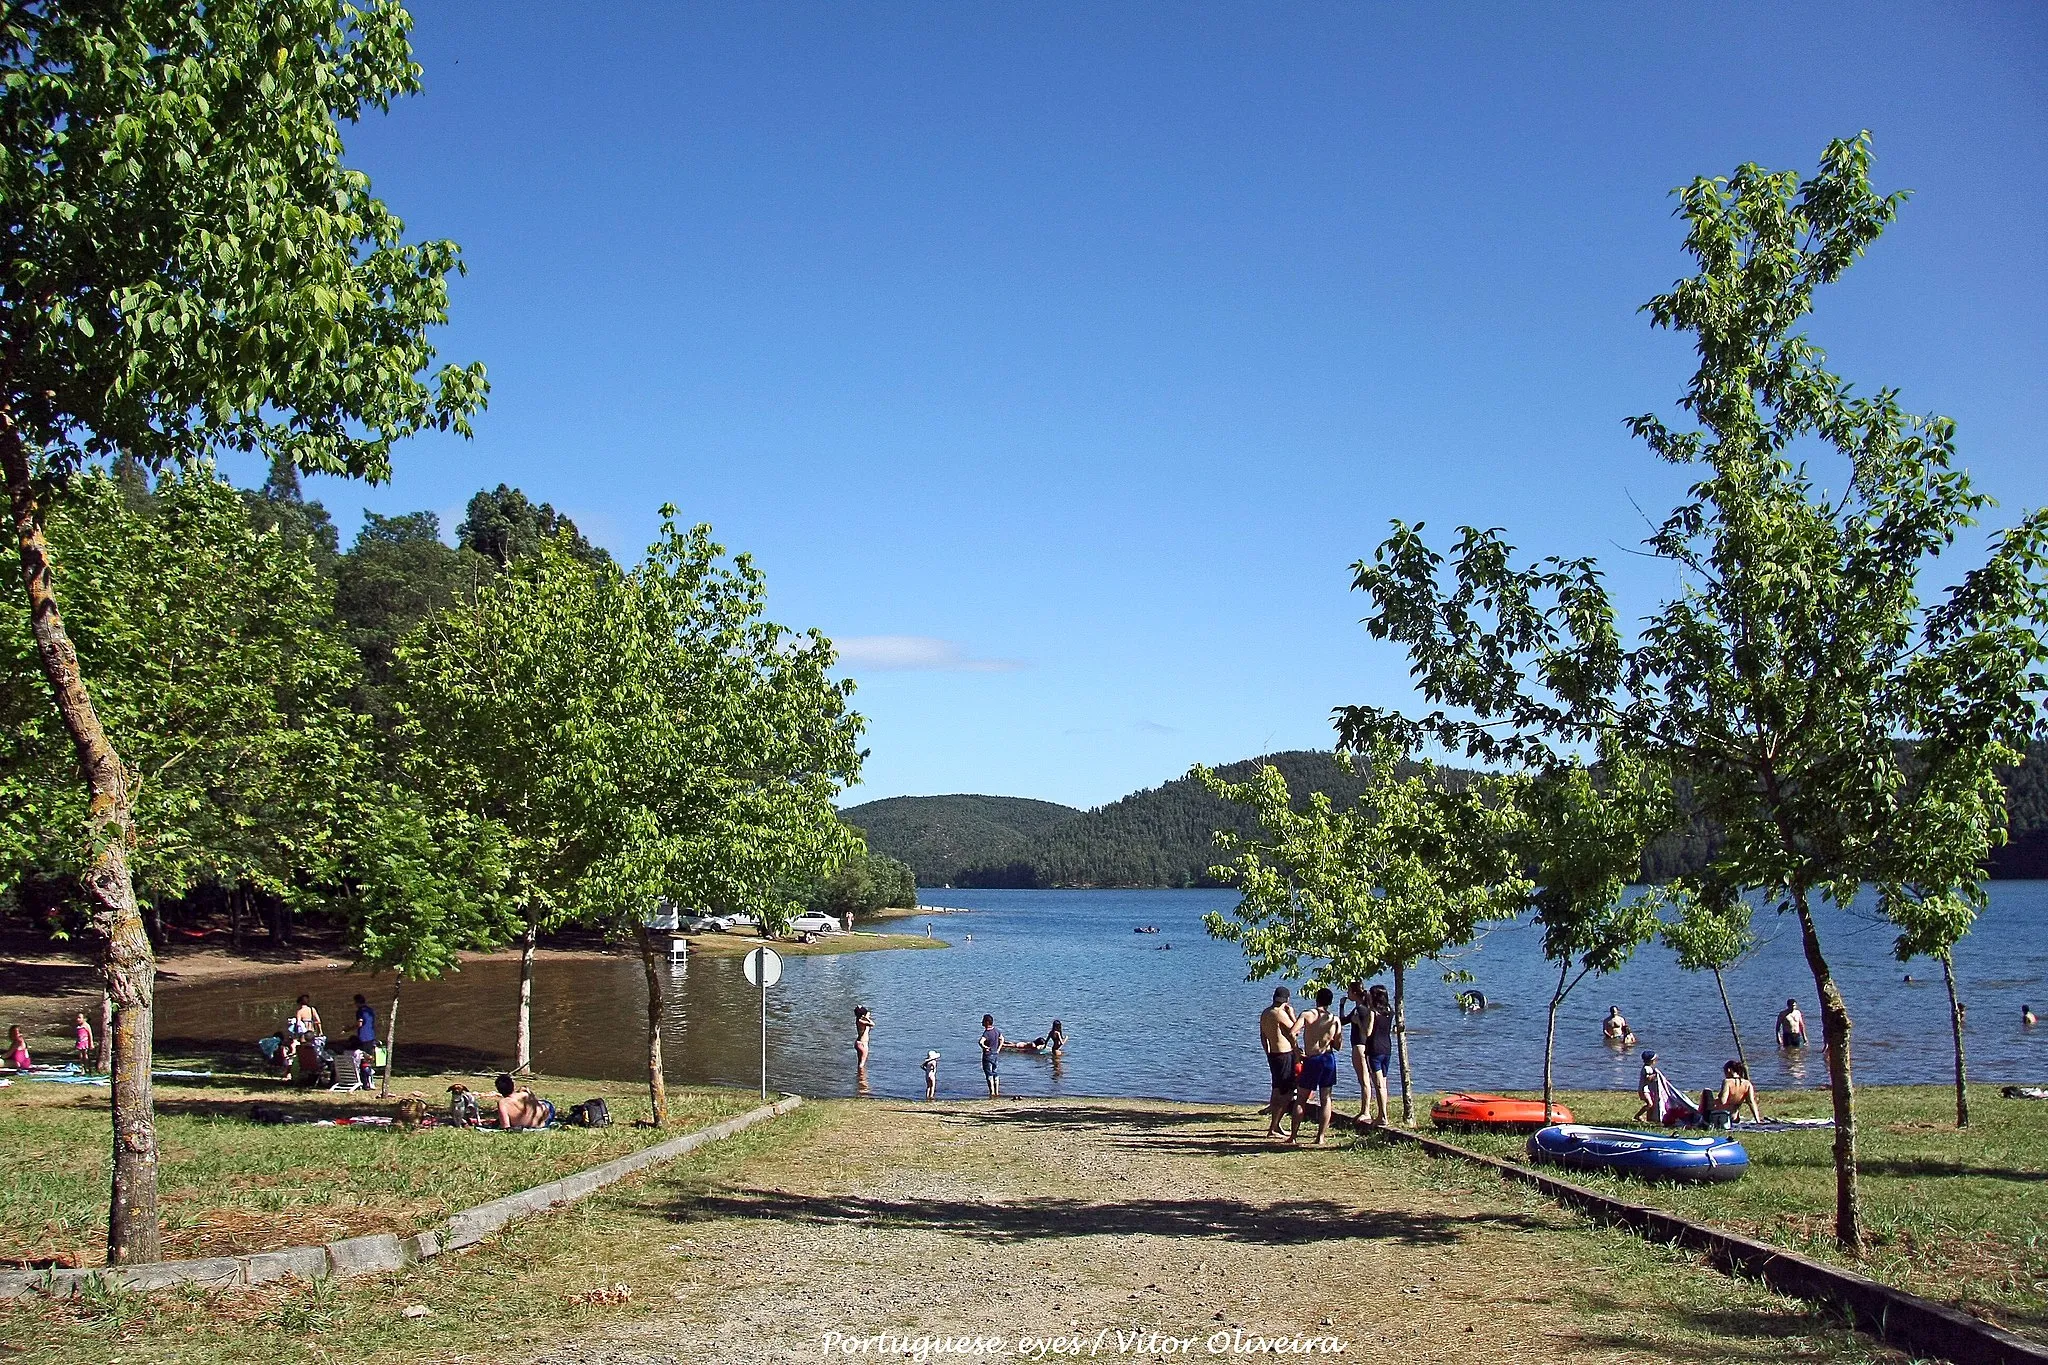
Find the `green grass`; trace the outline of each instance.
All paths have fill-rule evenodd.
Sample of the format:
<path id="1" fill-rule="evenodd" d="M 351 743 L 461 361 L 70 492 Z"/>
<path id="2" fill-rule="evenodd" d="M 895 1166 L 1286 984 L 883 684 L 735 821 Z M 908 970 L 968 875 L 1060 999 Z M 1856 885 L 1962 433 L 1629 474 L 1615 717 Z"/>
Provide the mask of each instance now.
<path id="1" fill-rule="evenodd" d="M 601 1095 L 615 1118 L 612 1128 L 501 1134 L 440 1128 L 418 1130 L 255 1124 L 247 1117 L 251 1103 L 262 1100 L 314 1118 L 393 1113 L 395 1100 L 378 1101 L 374 1094 L 301 1091 L 262 1077 L 220 1074 L 210 1081 L 159 1081 L 156 1087 L 164 1257 L 218 1256 L 325 1243 L 339 1238 L 382 1232 L 410 1234 L 474 1204 L 554 1179 L 756 1106 L 756 1096 L 738 1091 L 671 1089 L 669 1127 L 660 1131 L 631 1125 L 648 1111 L 644 1088 L 613 1082 L 538 1077 L 533 1088 L 562 1107 Z M 13 1261 L 53 1258 L 73 1265 L 103 1264 L 110 1158 L 108 1095 L 104 1089 L 17 1082 L 0 1105 L 0 1150 L 8 1154 L 8 1179 L 0 1184 L 0 1258 Z M 488 1076 L 401 1076 L 393 1096 L 419 1092 L 437 1112 L 445 1107 L 447 1085 L 458 1080 L 488 1092 Z"/>
<path id="2" fill-rule="evenodd" d="M 1971 1088 L 1971 1127 L 1956 1130 L 1952 1087 L 1866 1087 L 1858 1095 L 1858 1149 L 1866 1245 L 1862 1263 L 1847 1262 L 1833 1247 L 1834 1180 L 1831 1131 L 1744 1134 L 1751 1165 L 1745 1178 L 1729 1184 L 1656 1184 L 1596 1174 L 1574 1174 L 1573 1181 L 1839 1264 L 1849 1264 L 1879 1280 L 1970 1311 L 2037 1340 L 2048 1341 L 2048 1104 L 2008 1101 L 1988 1086 Z M 1580 1122 L 1633 1127 L 1634 1094 L 1569 1091 L 1558 1095 Z M 1826 1117 L 1831 1111 L 1825 1090 L 1765 1093 L 1762 1108 L 1773 1117 Z M 1525 1161 L 1525 1136 L 1475 1133 L 1432 1134 L 1489 1156 Z"/>
<path id="3" fill-rule="evenodd" d="M 661 1311 L 664 1298 L 646 1291 L 692 1259 L 690 1244 L 676 1226 L 673 1206 L 681 1191 L 696 1189 L 766 1153 L 785 1150 L 815 1128 L 821 1115 L 808 1106 L 543 1216 L 517 1221 L 478 1247 L 437 1257 L 401 1272 L 345 1280 L 283 1281 L 241 1290 L 207 1290 L 190 1284 L 151 1294 L 105 1290 L 66 1299 L 33 1298 L 0 1303 L 0 1360 L 31 1349 L 44 1365 L 117 1365 L 144 1360 L 159 1365 L 275 1365 L 278 1361 L 409 1362 L 455 1358 L 500 1359 L 503 1342 L 563 1343 L 565 1355 L 586 1330 Z M 636 1285 L 642 1291 L 620 1303 L 603 1292 Z M 411 1304 L 425 1308 L 428 1316 L 407 1320 L 400 1311 Z"/>

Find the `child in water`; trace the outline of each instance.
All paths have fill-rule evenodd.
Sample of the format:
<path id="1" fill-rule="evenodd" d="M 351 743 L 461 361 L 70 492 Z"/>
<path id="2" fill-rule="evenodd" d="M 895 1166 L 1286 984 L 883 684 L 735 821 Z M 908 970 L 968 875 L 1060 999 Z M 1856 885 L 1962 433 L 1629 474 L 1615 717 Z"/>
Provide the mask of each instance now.
<path id="1" fill-rule="evenodd" d="M 940 1053 L 929 1050 L 922 1064 L 925 1081 L 925 1098 L 929 1100 L 936 1098 L 936 1078 Z"/>

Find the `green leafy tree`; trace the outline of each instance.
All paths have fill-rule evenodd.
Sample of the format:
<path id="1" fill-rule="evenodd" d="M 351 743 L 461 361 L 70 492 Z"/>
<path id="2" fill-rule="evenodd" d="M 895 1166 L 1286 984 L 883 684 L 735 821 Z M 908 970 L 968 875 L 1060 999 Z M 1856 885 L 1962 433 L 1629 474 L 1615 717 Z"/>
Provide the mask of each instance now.
<path id="1" fill-rule="evenodd" d="M 342 161 L 341 125 L 418 88 L 405 11 L 387 0 L 230 0 L 202 5 L 161 0 L 40 0 L 6 7 L 0 25 L 0 456 L 36 652 L 88 792 L 80 888 L 114 1014 L 111 1045 L 114 1152 L 108 1257 L 117 1264 L 157 1257 L 156 1142 L 150 1084 L 154 960 L 133 893 L 128 850 L 136 832 L 124 765 L 97 713 L 59 607 L 58 581 L 44 535 L 45 516 L 87 461 L 120 453 L 154 471 L 219 448 L 248 451 L 304 469 L 380 479 L 395 441 L 425 428 L 462 428 L 485 394 L 481 369 L 444 368 L 432 376 L 427 330 L 447 317 L 446 275 L 459 264 L 451 243 L 406 243 L 399 220 Z"/>
<path id="2" fill-rule="evenodd" d="M 97 715 L 125 759 L 137 829 L 125 850 L 137 893 L 144 902 L 177 898 L 204 883 L 251 884 L 280 897 L 297 897 L 312 847 L 370 755 L 363 726 L 345 704 L 356 660 L 328 628 L 332 592 L 305 553 L 251 523 L 238 492 L 200 467 L 162 480 L 146 504 L 134 505 L 114 478 L 96 470 L 77 477 L 44 529 L 51 552 L 64 567 L 73 641 L 82 670 L 98 679 Z M 76 836 L 90 821 L 86 794 L 76 785 L 73 748 L 44 681 L 25 614 L 16 600 L 0 610 L 0 714 L 8 737 L 0 780 L 7 792 L 8 872 L 82 873 L 93 857 Z"/>
<path id="3" fill-rule="evenodd" d="M 470 550 L 449 546 L 441 540 L 437 515 L 426 511 L 386 517 L 365 510 L 363 523 L 349 551 L 336 562 L 335 619 L 361 658 L 364 675 L 359 705 L 388 729 L 396 723 L 392 693 L 398 643 L 434 613 L 464 602 L 495 569 L 490 561 Z"/>
<path id="4" fill-rule="evenodd" d="M 1532 886 L 1514 866 L 1511 843 L 1516 819 L 1507 785 L 1481 782 L 1460 791 L 1448 790 L 1428 773 L 1399 780 L 1396 749 L 1375 746 L 1364 793 L 1342 810 L 1319 791 L 1298 809 L 1278 768 L 1263 767 L 1246 782 L 1231 782 L 1198 765 L 1191 775 L 1216 794 L 1255 813 L 1259 834 L 1218 833 L 1216 842 L 1235 857 L 1212 874 L 1239 889 L 1241 901 L 1230 913 L 1204 916 L 1210 935 L 1242 945 L 1252 980 L 1282 976 L 1330 986 L 1391 971 L 1394 983 L 1394 1024 L 1404 1124 L 1414 1122 L 1412 1074 L 1405 1021 L 1406 974 L 1416 963 L 1470 943 L 1486 923 L 1512 918 Z"/>
<path id="5" fill-rule="evenodd" d="M 1660 926 L 1659 933 L 1683 970 L 1711 972 L 1730 1027 L 1737 1056 L 1748 1070 L 1746 1051 L 1725 985 L 1724 972 L 1756 948 L 1750 905 L 1731 889 L 1704 887 L 1696 883 L 1681 882 L 1672 887 L 1672 898 L 1679 910 L 1676 918 Z"/>
<path id="6" fill-rule="evenodd" d="M 594 569 L 573 557 L 561 543 L 544 541 L 507 573 L 493 575 L 463 601 L 428 618 L 397 646 L 396 712 L 411 778 L 439 804 L 502 830 L 507 895 L 524 922 L 513 1066 L 517 1072 L 532 1068 L 531 1009 L 537 936 L 581 914 L 596 897 L 586 882 L 621 838 L 605 802 L 610 737 L 603 712 L 618 678 L 615 569 Z"/>
<path id="7" fill-rule="evenodd" d="M 918 904 L 914 875 L 906 864 L 884 854 L 856 853 L 811 886 L 803 897 L 810 908 L 838 916 L 870 914 L 889 909 L 914 907 Z"/>
<path id="8" fill-rule="evenodd" d="M 576 920 L 639 942 L 647 975 L 650 1101 L 657 1124 L 666 1116 L 659 1030 L 665 974 L 648 920 L 658 901 L 745 908 L 776 934 L 796 911 L 786 889 L 859 849 L 858 838 L 837 820 L 831 800 L 858 776 L 861 719 L 845 707 L 851 686 L 831 679 L 832 646 L 816 633 L 799 637 L 765 620 L 765 583 L 746 555 L 728 561 L 703 527 L 683 533 L 665 508 L 662 538 L 630 573 L 581 561 L 565 538 L 545 542 L 480 589 L 471 602 L 435 617 L 400 647 L 405 728 L 424 786 L 506 831 L 507 895 L 524 911 L 527 945 L 547 926 Z M 530 999 L 531 969 L 522 974 L 522 1016 Z"/>
<path id="9" fill-rule="evenodd" d="M 522 491 L 501 483 L 495 490 L 478 491 L 470 500 L 457 534 L 460 546 L 487 558 L 501 568 L 509 567 L 515 560 L 536 552 L 543 542 L 561 543 L 572 557 L 592 567 L 610 566 L 610 555 L 589 543 L 569 518 L 546 503 L 534 504 Z"/>
<path id="10" fill-rule="evenodd" d="M 355 806 L 339 829 L 348 831 L 324 847 L 319 872 L 328 883 L 345 889 L 340 899 L 357 968 L 394 973 L 392 996 L 385 1019 L 387 1060 L 380 1079 L 386 1097 L 396 1065 L 400 998 L 403 982 L 435 979 L 459 968 L 461 951 L 496 949 L 519 929 L 516 908 L 501 894 L 507 875 L 504 832 L 497 824 L 433 801 L 414 787 L 401 783 L 372 783 L 354 790 Z"/>
<path id="11" fill-rule="evenodd" d="M 662 533 L 638 566 L 614 582 L 620 595 L 607 736 L 611 750 L 603 781 L 630 841 L 619 845 L 604 877 L 612 927 L 637 932 L 647 979 L 650 1099 L 657 1124 L 666 1116 L 659 1025 L 663 982 L 657 947 L 643 912 L 663 896 L 685 904 L 743 906 L 757 915 L 765 935 L 781 934 L 799 907 L 786 888 L 861 851 L 859 836 L 840 821 L 832 802 L 859 777 L 864 719 L 847 706 L 854 684 L 830 676 L 837 657 L 829 640 L 815 630 L 798 635 L 766 619 L 766 580 L 747 554 L 726 557 L 705 526 L 680 530 L 672 507 L 664 507 Z"/>
<path id="12" fill-rule="evenodd" d="M 1694 809 L 1723 835 L 1708 870 L 1716 884 L 1755 891 L 1796 918 L 1820 1002 L 1835 1114 L 1836 1240 L 1851 1255 L 1862 1250 L 1849 1009 L 1826 957 L 1817 910 L 1846 904 L 1869 882 L 1887 914 L 1926 891 L 1980 907 L 1982 866 L 2006 829 L 2000 773 L 2039 731 L 2048 589 L 2048 512 L 2028 512 L 1931 603 L 1921 597 L 1922 575 L 1989 502 L 1954 465 L 1954 423 L 1906 413 L 1893 390 L 1857 397 L 1796 326 L 1811 309 L 1816 289 L 1836 279 L 1891 222 L 1903 197 L 1871 189 L 1867 137 L 1831 143 L 1812 178 L 1744 166 L 1728 179 L 1698 179 L 1678 192 L 1697 272 L 1648 304 L 1654 324 L 1695 334 L 1700 364 L 1681 403 L 1697 425 L 1681 431 L 1650 415 L 1629 424 L 1659 457 L 1700 471 L 1686 498 L 1646 541 L 1683 585 L 1625 649 L 1606 628 L 1613 612 L 1592 561 L 1555 559 L 1520 568 L 1500 531 L 1464 530 L 1443 589 L 1441 558 L 1402 524 L 1355 580 L 1375 600 L 1368 630 L 1406 646 L 1424 697 L 1446 709 L 1414 722 L 1368 707 L 1339 713 L 1347 731 L 1440 741 L 1478 757 L 1538 756 L 1608 735 L 1692 780 Z M 1805 451 L 1837 461 L 1840 491 L 1824 490 Z"/>
<path id="13" fill-rule="evenodd" d="M 1557 964 L 1558 976 L 1548 1006 L 1543 1067 L 1545 1122 L 1549 1121 L 1553 1104 L 1553 1056 L 1558 1011 L 1574 989 L 1589 976 L 1617 972 L 1659 929 L 1655 896 L 1628 896 L 1647 843 L 1675 819 L 1668 786 L 1638 760 L 1609 746 L 1597 771 L 1574 761 L 1537 775 L 1521 787 L 1517 803 L 1523 816 L 1516 828 L 1513 845 L 1535 884 L 1530 899 L 1546 959 Z"/>

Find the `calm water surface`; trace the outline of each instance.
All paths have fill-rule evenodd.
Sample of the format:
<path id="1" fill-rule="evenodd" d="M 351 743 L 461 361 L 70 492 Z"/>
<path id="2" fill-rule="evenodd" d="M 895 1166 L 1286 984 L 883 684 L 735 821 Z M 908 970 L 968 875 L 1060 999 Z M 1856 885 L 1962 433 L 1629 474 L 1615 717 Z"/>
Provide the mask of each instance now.
<path id="1" fill-rule="evenodd" d="M 769 993 L 770 1085 L 812 1095 L 856 1094 L 851 1022 L 855 1004 L 868 1004 L 876 1018 L 868 1085 L 878 1095 L 920 1095 L 925 1050 L 940 1051 L 940 1093 L 960 1097 L 981 1092 L 976 1033 L 986 1011 L 1014 1038 L 1034 1038 L 1059 1016 L 1073 1039 L 1065 1063 L 1007 1054 L 1002 1063 L 1005 1092 L 1218 1100 L 1262 1096 L 1266 1077 L 1254 1024 L 1274 982 L 1246 983 L 1240 950 L 1202 933 L 1201 914 L 1235 903 L 1231 891 L 942 891 L 922 894 L 966 913 L 928 916 L 950 949 L 786 957 L 783 982 Z M 1533 927 L 1502 926 L 1449 963 L 1420 965 L 1410 979 L 1411 1056 L 1419 1088 L 1528 1088 L 1540 1085 L 1543 1026 L 1550 982 Z M 1599 1041 L 1599 1020 L 1615 1002 L 1681 1085 L 1704 1087 L 1733 1052 L 1713 978 L 1680 972 L 1667 950 L 1652 944 L 1619 974 L 1583 983 L 1561 1012 L 1556 1072 L 1564 1087 L 1632 1089 L 1637 1061 Z M 1991 907 L 1956 953 L 1973 1078 L 2002 1082 L 2048 1083 L 2048 1024 L 2022 1030 L 2022 1003 L 2048 1016 L 2048 882 L 1994 883 Z M 1857 1079 L 1871 1083 L 1941 1082 L 1952 1074 L 1945 996 L 1937 963 L 1892 961 L 1892 932 L 1866 908 L 1822 914 L 1822 932 L 1852 1011 Z M 644 981 L 635 956 L 539 964 L 534 1023 L 538 1067 L 549 1074 L 630 1079 L 644 1074 Z M 1726 977 L 1758 1080 L 1764 1087 L 1825 1083 L 1816 1002 L 1793 919 L 1759 914 L 1763 947 Z M 739 956 L 699 956 L 670 972 L 664 1041 L 671 1080 L 747 1085 L 758 1081 L 758 994 L 744 982 Z M 403 1063 L 496 1069 L 511 1055 L 517 963 L 476 963 L 446 981 L 405 986 L 398 1042 Z M 364 989 L 383 1016 L 390 981 L 328 970 L 161 990 L 158 1035 L 173 1043 L 242 1045 L 275 1029 L 296 994 L 308 991 L 339 1032 L 353 992 Z M 1805 1057 L 1781 1055 L 1770 1042 L 1774 1017 L 1788 996 L 1800 1000 L 1816 1044 Z M 1466 970 L 1494 1004 L 1480 1016 L 1459 1013 L 1444 968 Z M 888 928 L 921 933 L 926 916 L 889 920 Z M 1135 925 L 1159 925 L 1159 935 L 1134 935 Z M 1355 1086 L 1346 1067 L 1339 1094 Z"/>

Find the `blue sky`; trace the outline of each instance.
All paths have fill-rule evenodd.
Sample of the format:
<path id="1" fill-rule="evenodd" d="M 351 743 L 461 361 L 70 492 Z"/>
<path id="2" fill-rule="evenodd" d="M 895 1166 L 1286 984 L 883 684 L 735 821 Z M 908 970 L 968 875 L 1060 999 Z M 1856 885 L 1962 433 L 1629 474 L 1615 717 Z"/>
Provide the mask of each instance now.
<path id="1" fill-rule="evenodd" d="M 777 618 L 842 640 L 871 726 L 867 781 L 850 798 L 976 790 L 1093 805 L 1207 762 L 1329 742 L 1333 705 L 1408 697 L 1402 658 L 1365 637 L 1347 565 L 1373 550 L 1391 517 L 1506 526 L 1529 552 L 1601 553 L 1630 609 L 1648 608 L 1669 583 L 1625 553 L 1681 480 L 1629 442 L 1621 418 L 1671 405 L 1691 367 L 1684 340 L 1652 332 L 1635 309 L 1685 270 L 1669 188 L 1747 161 L 1809 169 L 1828 137 L 1874 130 L 1879 186 L 1917 191 L 1898 225 L 1825 301 L 1810 330 L 1848 377 L 1958 418 L 1966 463 L 2009 512 L 2048 500 L 2040 417 L 2048 391 L 2048 8 L 2035 3 L 1492 6 L 825 4 L 551 6 L 423 0 L 413 8 L 428 93 L 355 130 L 350 154 L 417 233 L 459 240 L 469 265 L 443 352 L 488 365 L 494 396 L 473 441 L 416 441 L 388 487 L 312 482 L 351 535 L 360 510 L 437 509 L 450 529 L 470 491 L 505 480 L 557 505 L 617 554 L 636 555 L 665 501 L 759 558 Z"/>

